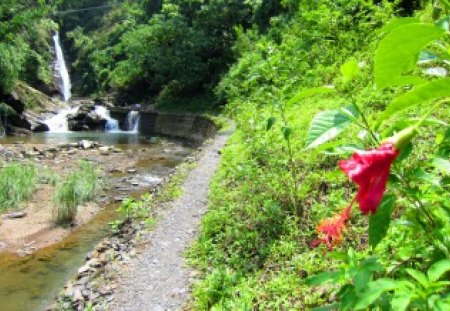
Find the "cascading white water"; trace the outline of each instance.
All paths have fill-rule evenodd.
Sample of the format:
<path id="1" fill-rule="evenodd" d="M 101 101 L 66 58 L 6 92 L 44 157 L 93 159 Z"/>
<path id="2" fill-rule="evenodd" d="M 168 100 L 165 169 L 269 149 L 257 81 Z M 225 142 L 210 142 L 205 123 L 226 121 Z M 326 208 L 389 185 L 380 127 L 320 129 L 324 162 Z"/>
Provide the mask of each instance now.
<path id="1" fill-rule="evenodd" d="M 125 122 L 125 130 L 126 130 L 133 133 L 138 133 L 140 116 L 138 111 L 131 110 L 133 111 L 128 112 Z"/>
<path id="2" fill-rule="evenodd" d="M 56 32 L 53 37 L 54 42 L 55 46 L 56 57 L 55 64 L 55 71 L 58 73 L 57 78 L 59 81 L 59 87 L 64 100 L 65 101 L 69 100 L 71 96 L 71 86 L 69 74 L 66 66 L 62 49 L 60 43 L 59 34 L 60 33 Z"/>
<path id="3" fill-rule="evenodd" d="M 119 124 L 118 120 L 115 119 L 110 116 L 110 112 L 108 111 L 106 107 L 100 106 L 95 106 L 95 112 L 108 122 L 106 123 L 105 127 L 105 131 L 110 132 L 116 131 L 120 131 Z"/>
<path id="4" fill-rule="evenodd" d="M 58 113 L 54 116 L 42 122 L 48 126 L 50 132 L 59 132 L 61 133 L 70 131 L 69 130 L 68 125 L 68 121 L 67 119 L 68 115 L 74 114 L 78 112 L 79 107 L 74 107 L 72 108 L 68 108 L 58 111 Z"/>

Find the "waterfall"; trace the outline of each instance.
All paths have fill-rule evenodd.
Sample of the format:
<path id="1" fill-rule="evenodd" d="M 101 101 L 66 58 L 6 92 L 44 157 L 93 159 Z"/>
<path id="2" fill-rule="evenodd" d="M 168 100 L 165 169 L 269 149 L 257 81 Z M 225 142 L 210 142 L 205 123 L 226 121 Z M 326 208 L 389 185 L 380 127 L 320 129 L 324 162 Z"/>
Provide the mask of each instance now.
<path id="1" fill-rule="evenodd" d="M 139 125 L 139 118 L 140 120 L 139 112 L 137 111 L 131 110 L 133 111 L 128 112 L 125 122 L 125 130 L 129 131 L 133 133 L 138 133 Z"/>
<path id="2" fill-rule="evenodd" d="M 50 132 L 67 132 L 69 131 L 68 126 L 68 121 L 67 119 L 68 115 L 74 114 L 78 112 L 79 107 L 74 107 L 72 108 L 68 108 L 58 111 L 58 113 L 54 116 L 42 122 L 48 126 Z"/>
<path id="3" fill-rule="evenodd" d="M 63 97 L 64 101 L 68 101 L 71 96 L 71 86 L 69 74 L 66 66 L 62 49 L 60 43 L 59 34 L 60 33 L 56 32 L 53 37 L 55 48 L 56 57 L 55 64 L 55 70 L 57 73 L 55 75 L 58 81 L 60 91 Z"/>
<path id="4" fill-rule="evenodd" d="M 108 122 L 105 124 L 105 131 L 110 132 L 115 131 L 119 131 L 120 129 L 118 120 L 115 119 L 110 116 L 110 112 L 108 111 L 106 107 L 100 106 L 95 106 L 95 112 Z"/>

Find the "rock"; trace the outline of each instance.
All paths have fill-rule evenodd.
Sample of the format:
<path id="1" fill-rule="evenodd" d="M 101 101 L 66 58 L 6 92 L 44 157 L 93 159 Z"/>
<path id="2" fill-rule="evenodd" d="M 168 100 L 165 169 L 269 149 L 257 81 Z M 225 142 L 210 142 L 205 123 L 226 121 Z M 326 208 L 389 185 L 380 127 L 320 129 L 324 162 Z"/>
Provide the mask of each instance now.
<path id="1" fill-rule="evenodd" d="M 110 148 L 107 146 L 101 146 L 103 147 L 99 147 L 98 149 L 101 155 L 109 155 L 110 153 Z"/>
<path id="2" fill-rule="evenodd" d="M 95 258 L 94 258 L 90 260 L 85 264 L 87 265 L 94 268 L 98 268 L 102 266 L 102 264 L 99 259 Z"/>
<path id="3" fill-rule="evenodd" d="M 16 211 L 18 212 L 13 212 L 5 214 L 3 217 L 3 218 L 8 219 L 13 219 L 22 218 L 26 216 L 27 214 L 26 212 L 22 211 Z"/>
<path id="4" fill-rule="evenodd" d="M 137 172 L 137 170 L 135 169 L 128 169 L 127 172 L 131 174 L 133 174 Z"/>
<path id="5" fill-rule="evenodd" d="M 83 277 L 76 282 L 76 285 L 84 286 L 85 285 L 89 282 L 89 277 L 85 276 Z"/>
<path id="6" fill-rule="evenodd" d="M 79 288 L 75 288 L 73 292 L 73 296 L 72 297 L 74 301 L 84 301 L 84 296 L 83 298 L 82 292 Z"/>
<path id="7" fill-rule="evenodd" d="M 83 149 L 85 150 L 87 149 L 91 149 L 93 146 L 93 142 L 88 140 L 81 140 L 80 142 L 79 140 L 78 146 Z"/>
<path id="8" fill-rule="evenodd" d="M 80 275 L 81 276 L 87 274 L 90 270 L 91 272 L 91 268 L 87 265 L 83 265 L 85 266 L 80 267 L 77 272 L 79 276 Z"/>

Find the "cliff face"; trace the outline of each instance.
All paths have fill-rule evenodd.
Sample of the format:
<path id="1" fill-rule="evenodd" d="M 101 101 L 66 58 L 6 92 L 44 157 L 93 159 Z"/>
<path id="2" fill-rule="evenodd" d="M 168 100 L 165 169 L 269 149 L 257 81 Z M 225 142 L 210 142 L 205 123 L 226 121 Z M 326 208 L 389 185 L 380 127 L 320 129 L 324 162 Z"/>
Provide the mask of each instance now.
<path id="1" fill-rule="evenodd" d="M 22 82 L 17 82 L 13 90 L 10 94 L 0 96 L 0 112 L 2 123 L 6 130 L 6 134 L 17 135 L 28 134 L 34 131 L 42 128 L 42 124 L 39 120 L 39 116 L 41 113 L 53 111 L 63 106 L 62 102 L 43 93 Z"/>

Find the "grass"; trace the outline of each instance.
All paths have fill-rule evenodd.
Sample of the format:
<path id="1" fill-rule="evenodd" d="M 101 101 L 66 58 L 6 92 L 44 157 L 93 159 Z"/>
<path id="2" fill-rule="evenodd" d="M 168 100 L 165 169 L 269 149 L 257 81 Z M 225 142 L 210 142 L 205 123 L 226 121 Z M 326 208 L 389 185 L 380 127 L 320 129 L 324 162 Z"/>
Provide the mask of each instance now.
<path id="1" fill-rule="evenodd" d="M 99 185 L 98 174 L 92 163 L 85 161 L 80 161 L 79 165 L 77 170 L 72 172 L 57 186 L 53 201 L 55 205 L 55 223 L 59 225 L 67 225 L 73 222 L 77 214 L 79 205 L 93 198 Z"/>
<path id="2" fill-rule="evenodd" d="M 29 198 L 35 189 L 35 187 L 37 180 L 37 172 L 35 166 L 30 163 L 10 163 L 0 169 L 0 211 L 15 208 L 17 207 L 19 203 Z"/>

